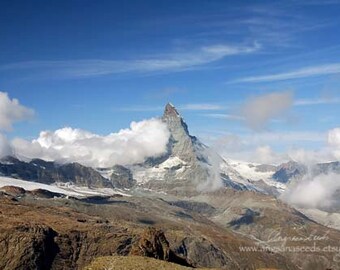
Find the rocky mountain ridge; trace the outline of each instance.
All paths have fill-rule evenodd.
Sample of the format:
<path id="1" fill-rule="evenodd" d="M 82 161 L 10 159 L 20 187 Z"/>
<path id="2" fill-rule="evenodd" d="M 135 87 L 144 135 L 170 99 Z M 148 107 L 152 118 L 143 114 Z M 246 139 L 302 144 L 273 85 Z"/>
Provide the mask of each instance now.
<path id="1" fill-rule="evenodd" d="M 107 179 L 102 176 L 102 175 L 92 168 L 84 166 L 78 163 L 58 164 L 54 162 L 46 161 L 39 159 L 34 159 L 28 162 L 22 161 L 14 157 L 8 156 L 0 159 L 0 176 L 5 176 L 39 183 L 50 184 L 59 182 L 64 183 L 70 182 L 76 185 L 97 188 L 102 188 L 104 187 L 113 188 L 113 184 Z"/>

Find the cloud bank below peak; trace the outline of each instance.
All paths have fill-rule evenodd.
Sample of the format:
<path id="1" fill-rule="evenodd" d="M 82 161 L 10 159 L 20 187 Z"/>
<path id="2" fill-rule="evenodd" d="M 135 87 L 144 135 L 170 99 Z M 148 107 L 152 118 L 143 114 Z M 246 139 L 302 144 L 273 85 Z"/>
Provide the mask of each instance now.
<path id="1" fill-rule="evenodd" d="M 87 166 L 96 167 L 110 167 L 116 164 L 124 165 L 142 162 L 149 157 L 156 157 L 164 153 L 169 139 L 170 134 L 166 125 L 159 119 L 154 119 L 145 120 L 138 122 L 132 122 L 129 129 L 123 129 L 116 133 L 112 133 L 106 136 L 101 136 L 84 130 L 67 127 L 53 131 L 42 131 L 37 139 L 29 141 L 17 138 L 12 141 L 13 152 L 19 157 L 23 157 L 31 159 L 36 158 L 61 162 L 77 162 Z"/>

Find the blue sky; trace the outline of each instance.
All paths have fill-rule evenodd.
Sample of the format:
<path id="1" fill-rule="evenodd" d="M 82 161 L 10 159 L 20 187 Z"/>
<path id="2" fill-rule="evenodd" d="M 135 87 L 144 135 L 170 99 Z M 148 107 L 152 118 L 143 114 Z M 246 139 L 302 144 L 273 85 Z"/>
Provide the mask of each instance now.
<path id="1" fill-rule="evenodd" d="M 267 144 L 275 150 L 281 152 L 293 147 L 303 147 L 309 149 L 318 149 L 325 144 L 324 136 L 329 130 L 339 126 L 340 104 L 340 1 L 332 1 L 200 1 L 113 1 L 67 0 L 49 1 L 1 0 L 0 5 L 0 91 L 8 93 L 11 98 L 17 98 L 22 104 L 35 110 L 35 115 L 31 120 L 17 123 L 11 132 L 6 132 L 7 137 L 11 138 L 19 136 L 28 139 L 36 138 L 41 130 L 53 130 L 67 126 L 84 129 L 99 134 L 106 134 L 129 126 L 130 122 L 161 115 L 165 103 L 171 101 L 180 109 L 192 132 L 211 144 L 220 137 L 233 135 L 240 136 L 245 140 L 260 136 L 259 145 Z M 261 130 L 252 130 L 242 119 L 242 108 L 249 99 L 273 93 L 291 93 L 293 101 L 280 115 L 273 116 Z"/>

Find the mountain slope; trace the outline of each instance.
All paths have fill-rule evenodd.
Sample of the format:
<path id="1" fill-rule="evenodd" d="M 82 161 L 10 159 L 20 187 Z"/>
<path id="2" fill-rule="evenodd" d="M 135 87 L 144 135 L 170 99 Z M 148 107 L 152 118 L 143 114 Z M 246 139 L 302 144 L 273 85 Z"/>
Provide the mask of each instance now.
<path id="1" fill-rule="evenodd" d="M 0 175 L 29 181 L 47 184 L 51 184 L 60 182 L 65 183 L 70 182 L 76 185 L 81 186 L 103 188 L 112 188 L 113 186 L 111 182 L 95 170 L 89 167 L 84 166 L 78 163 L 58 164 L 54 162 L 50 162 L 39 159 L 34 159 L 29 162 L 25 162 L 13 157 L 5 157 L 0 160 Z"/>

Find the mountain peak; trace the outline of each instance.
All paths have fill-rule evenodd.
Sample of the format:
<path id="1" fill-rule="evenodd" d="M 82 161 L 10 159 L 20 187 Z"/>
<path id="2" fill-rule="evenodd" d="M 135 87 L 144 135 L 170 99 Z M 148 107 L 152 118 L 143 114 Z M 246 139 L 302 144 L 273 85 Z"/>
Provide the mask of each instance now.
<path id="1" fill-rule="evenodd" d="M 172 135 L 175 133 L 183 133 L 182 135 L 190 136 L 189 135 L 189 133 L 188 128 L 182 117 L 175 107 L 172 103 L 167 103 L 165 107 L 164 113 L 162 118 L 163 120 L 167 125 Z"/>
<path id="2" fill-rule="evenodd" d="M 177 110 L 173 104 L 169 102 L 169 103 L 166 104 L 163 117 L 167 117 L 172 116 L 180 117 L 180 115 Z"/>

